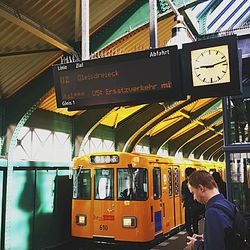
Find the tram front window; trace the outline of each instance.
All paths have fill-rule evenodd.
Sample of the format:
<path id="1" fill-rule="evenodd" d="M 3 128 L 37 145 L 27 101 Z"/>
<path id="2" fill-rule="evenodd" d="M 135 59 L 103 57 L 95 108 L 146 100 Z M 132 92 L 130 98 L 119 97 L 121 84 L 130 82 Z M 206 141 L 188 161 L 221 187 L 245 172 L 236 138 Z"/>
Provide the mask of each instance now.
<path id="1" fill-rule="evenodd" d="M 94 177 L 95 183 L 95 199 L 98 200 L 113 200 L 114 198 L 114 187 L 113 189 L 114 183 L 114 170 L 112 169 L 95 169 L 95 179 Z"/>
<path id="2" fill-rule="evenodd" d="M 91 198 L 91 170 L 89 169 L 84 169 L 80 168 L 76 170 L 74 170 L 73 175 L 73 198 L 76 199 L 90 200 Z"/>
<path id="3" fill-rule="evenodd" d="M 118 169 L 117 171 L 118 185 L 118 195 L 117 193 L 118 200 L 146 200 L 148 197 L 148 183 L 147 170 L 142 168 L 128 168 L 124 169 Z"/>

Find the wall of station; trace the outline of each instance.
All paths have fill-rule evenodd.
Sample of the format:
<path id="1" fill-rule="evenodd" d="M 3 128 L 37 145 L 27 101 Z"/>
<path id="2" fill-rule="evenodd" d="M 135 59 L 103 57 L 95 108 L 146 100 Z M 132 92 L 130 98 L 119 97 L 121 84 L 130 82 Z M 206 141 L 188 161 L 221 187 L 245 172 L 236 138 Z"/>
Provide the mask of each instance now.
<path id="1" fill-rule="evenodd" d="M 62 166 L 48 166 L 48 164 L 37 166 L 37 162 L 26 162 L 21 165 L 17 166 L 12 170 L 8 170 L 8 178 L 5 174 L 7 170 L 7 163 L 5 166 L 0 166 L 0 195 L 1 201 L 0 205 L 1 237 L 1 249 L 21 250 L 38 249 L 49 249 L 59 245 L 69 240 L 70 236 L 71 205 L 72 189 L 72 181 L 68 175 L 68 167 Z M 3 192 L 7 187 L 7 193 Z M 0 162 L 3 165 L 4 162 Z"/>

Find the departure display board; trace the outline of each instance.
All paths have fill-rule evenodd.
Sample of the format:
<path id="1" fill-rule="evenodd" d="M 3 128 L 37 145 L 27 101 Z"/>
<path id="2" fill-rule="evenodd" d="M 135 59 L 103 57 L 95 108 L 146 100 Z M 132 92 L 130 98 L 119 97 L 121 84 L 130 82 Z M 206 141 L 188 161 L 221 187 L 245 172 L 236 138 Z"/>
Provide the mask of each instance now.
<path id="1" fill-rule="evenodd" d="M 85 108 L 105 106 L 114 106 L 128 104 L 139 104 L 172 100 L 177 100 L 184 99 L 182 92 L 180 75 L 181 76 L 179 53 L 176 46 L 167 47 L 122 55 L 84 61 L 66 64 L 54 65 L 53 70 L 56 91 L 57 107 L 66 107 L 70 110 L 76 110 Z"/>

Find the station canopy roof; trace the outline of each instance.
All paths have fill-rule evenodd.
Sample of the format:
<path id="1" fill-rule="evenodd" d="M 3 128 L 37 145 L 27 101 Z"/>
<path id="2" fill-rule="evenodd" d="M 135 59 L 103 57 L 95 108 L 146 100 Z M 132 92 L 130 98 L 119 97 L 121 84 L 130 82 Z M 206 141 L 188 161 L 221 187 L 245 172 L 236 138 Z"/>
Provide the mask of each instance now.
<path id="1" fill-rule="evenodd" d="M 59 62 L 62 56 L 67 54 L 76 55 L 81 37 L 81 13 L 80 0 L 69 1 L 65 0 L 54 1 L 32 0 L 5 0 L 0 2 L 0 96 L 2 103 L 11 98 L 35 81 L 36 77 L 47 71 L 54 63 Z M 184 155 L 188 156 L 192 151 L 198 158 L 201 154 L 202 146 L 208 140 L 207 147 L 218 143 L 216 160 L 223 155 L 222 115 L 221 100 L 214 98 L 210 98 L 198 100 L 190 100 L 150 104 L 144 104 L 136 106 L 125 106 L 96 110 L 89 110 L 69 111 L 64 108 L 57 108 L 56 103 L 55 90 L 50 79 L 45 79 L 43 83 L 48 89 L 45 93 L 41 93 L 40 99 L 37 103 L 37 108 L 69 117 L 91 117 L 91 113 L 100 112 L 101 116 L 96 116 L 91 123 L 93 127 L 104 126 L 115 129 L 117 132 L 126 134 L 118 137 L 117 144 L 121 145 L 121 150 L 132 151 L 136 144 L 148 139 L 154 152 L 166 144 L 172 155 L 181 150 L 185 150 Z M 149 49 L 148 1 L 120 0 L 90 0 L 90 44 L 92 56 L 102 57 Z M 191 0 L 177 0 L 173 2 L 184 17 L 186 22 L 194 36 L 231 29 L 245 27 L 249 24 L 250 17 L 249 0 L 236 1 L 224 0 L 195 1 Z M 163 48 L 172 36 L 171 31 L 175 24 L 174 15 L 166 1 L 158 0 L 158 46 Z M 204 22 L 202 30 L 198 22 Z M 185 140 L 184 144 L 179 143 L 178 140 Z"/>

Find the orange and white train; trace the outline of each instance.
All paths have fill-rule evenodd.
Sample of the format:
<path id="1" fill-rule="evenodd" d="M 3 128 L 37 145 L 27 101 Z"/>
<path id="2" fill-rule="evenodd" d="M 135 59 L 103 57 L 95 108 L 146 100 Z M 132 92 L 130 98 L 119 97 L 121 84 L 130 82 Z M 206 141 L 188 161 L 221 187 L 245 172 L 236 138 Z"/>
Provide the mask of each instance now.
<path id="1" fill-rule="evenodd" d="M 72 212 L 72 237 L 105 241 L 130 242 L 149 242 L 161 235 L 167 234 L 173 229 L 185 223 L 184 218 L 184 211 L 181 200 L 181 184 L 185 177 L 185 168 L 190 167 L 198 169 L 205 169 L 210 172 L 217 171 L 224 177 L 225 164 L 220 162 L 213 162 L 183 159 L 178 159 L 170 157 L 166 158 L 154 155 L 148 155 L 135 153 L 113 152 L 109 153 L 95 153 L 75 158 L 73 166 L 73 189 Z"/>

